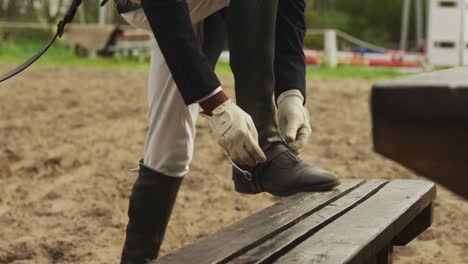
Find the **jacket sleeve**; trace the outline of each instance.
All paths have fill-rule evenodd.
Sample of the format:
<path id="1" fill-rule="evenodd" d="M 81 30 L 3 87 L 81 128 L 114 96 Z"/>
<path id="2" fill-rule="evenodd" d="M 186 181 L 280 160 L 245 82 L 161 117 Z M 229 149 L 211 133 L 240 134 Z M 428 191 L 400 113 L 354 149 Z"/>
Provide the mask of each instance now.
<path id="1" fill-rule="evenodd" d="M 189 105 L 210 94 L 221 86 L 210 63 L 202 51 L 201 46 L 196 37 L 190 18 L 188 6 L 185 0 L 143 0 L 142 6 L 155 37 L 171 72 L 174 80 L 184 100 L 185 104 Z"/>
<path id="2" fill-rule="evenodd" d="M 306 31 L 305 14 L 305 0 L 279 0 L 276 30 L 275 57 L 275 76 L 276 80 L 275 89 L 275 95 L 277 99 L 282 92 L 292 89 L 298 89 L 306 99 L 306 67 L 304 49 L 304 39 Z"/>
<path id="3" fill-rule="evenodd" d="M 114 0 L 118 13 L 121 14 L 133 11 L 138 9 L 142 7 L 140 5 L 129 0 Z"/>

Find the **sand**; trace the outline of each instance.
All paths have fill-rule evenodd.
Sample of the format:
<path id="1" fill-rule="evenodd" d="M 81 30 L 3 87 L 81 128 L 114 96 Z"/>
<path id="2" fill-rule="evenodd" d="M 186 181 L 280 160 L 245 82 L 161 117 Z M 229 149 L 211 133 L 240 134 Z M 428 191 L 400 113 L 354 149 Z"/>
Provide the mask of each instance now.
<path id="1" fill-rule="evenodd" d="M 136 167 L 141 157 L 146 129 L 146 73 L 137 71 L 97 70 L 81 68 L 35 66 L 16 79 L 0 84 L 0 263 L 117 263 L 123 242 L 129 194 L 136 175 L 127 170 Z M 309 97 L 307 105 L 311 112 L 314 135 L 301 158 L 336 172 L 343 178 L 365 178 L 411 179 L 420 177 L 392 162 L 372 152 L 368 101 L 371 82 L 362 80 L 318 81 L 308 80 Z M 188 244 L 196 239 L 210 234 L 276 202 L 277 198 L 268 195 L 244 196 L 234 192 L 230 176 L 230 167 L 222 152 L 212 139 L 205 119 L 200 119 L 197 125 L 198 130 L 195 157 L 190 175 L 184 181 L 162 250 L 164 254 Z M 468 263 L 468 203 L 440 186 L 435 206 L 435 221 L 433 226 L 407 247 L 395 249 L 395 263 Z M 227 91 L 232 94 L 233 78 L 226 76 L 221 79 Z M 0 73 L 6 70 L 6 66 L 0 66 Z"/>

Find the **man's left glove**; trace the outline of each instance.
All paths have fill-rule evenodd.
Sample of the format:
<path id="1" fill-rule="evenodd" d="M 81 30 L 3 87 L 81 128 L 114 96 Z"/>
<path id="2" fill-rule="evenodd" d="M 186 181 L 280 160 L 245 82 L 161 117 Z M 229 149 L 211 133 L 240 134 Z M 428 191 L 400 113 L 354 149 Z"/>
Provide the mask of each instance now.
<path id="1" fill-rule="evenodd" d="M 304 98 L 299 90 L 293 89 L 282 93 L 278 98 L 277 102 L 278 104 L 278 119 L 280 134 L 286 142 L 287 147 L 295 154 L 298 155 L 300 151 L 306 144 L 312 132 L 310 124 L 308 111 L 304 106 Z"/>
<path id="2" fill-rule="evenodd" d="M 266 156 L 258 144 L 258 134 L 254 123 L 251 117 L 239 107 L 230 100 L 227 100 L 212 111 L 212 117 L 209 118 L 210 129 L 217 140 L 219 145 L 228 152 L 233 161 L 237 162 L 244 165 L 255 166 L 266 161 Z"/>

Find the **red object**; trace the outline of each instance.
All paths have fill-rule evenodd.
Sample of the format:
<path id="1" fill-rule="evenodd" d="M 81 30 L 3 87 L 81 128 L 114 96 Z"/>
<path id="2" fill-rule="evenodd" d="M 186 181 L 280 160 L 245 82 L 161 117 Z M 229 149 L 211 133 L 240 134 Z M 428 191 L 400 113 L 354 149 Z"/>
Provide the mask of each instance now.
<path id="1" fill-rule="evenodd" d="M 388 60 L 377 59 L 373 59 L 369 61 L 369 66 L 391 67 L 416 67 L 421 66 L 417 64 L 419 63 L 411 62 L 404 62 L 397 60 L 390 61 Z"/>
<path id="2" fill-rule="evenodd" d="M 308 56 L 306 56 L 306 64 L 309 65 L 317 65 L 318 63 L 318 62 L 317 58 Z"/>

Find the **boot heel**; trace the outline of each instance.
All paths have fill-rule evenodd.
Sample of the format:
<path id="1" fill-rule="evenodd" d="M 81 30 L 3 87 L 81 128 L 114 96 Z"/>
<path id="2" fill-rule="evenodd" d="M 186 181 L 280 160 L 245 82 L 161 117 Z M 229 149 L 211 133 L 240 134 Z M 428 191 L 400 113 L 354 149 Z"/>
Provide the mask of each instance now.
<path id="1" fill-rule="evenodd" d="M 245 178 L 244 175 L 239 175 L 239 172 L 238 172 L 234 169 L 232 178 L 234 183 L 235 191 L 236 191 L 243 194 L 256 194 L 260 193 L 252 182 Z"/>

